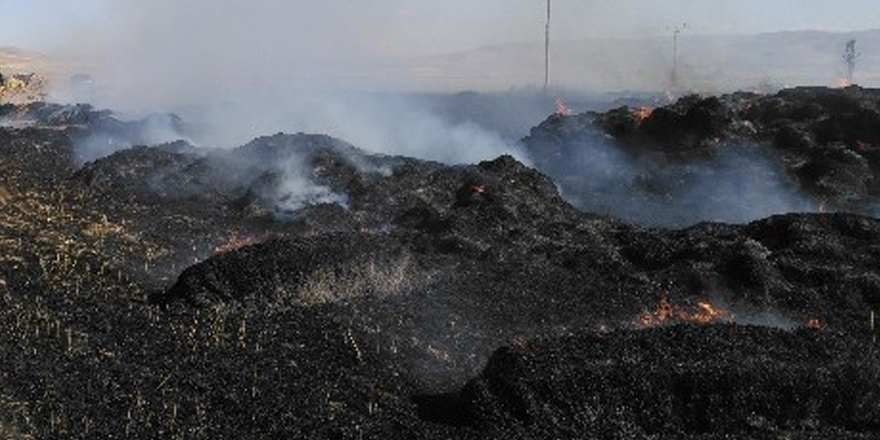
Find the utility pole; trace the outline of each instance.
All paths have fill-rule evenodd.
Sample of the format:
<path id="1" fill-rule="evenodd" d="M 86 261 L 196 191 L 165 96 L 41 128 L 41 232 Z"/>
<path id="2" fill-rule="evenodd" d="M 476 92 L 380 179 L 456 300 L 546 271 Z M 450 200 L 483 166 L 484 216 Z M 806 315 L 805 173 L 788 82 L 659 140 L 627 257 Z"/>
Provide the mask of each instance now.
<path id="1" fill-rule="evenodd" d="M 547 14 L 545 28 L 545 64 L 544 91 L 547 92 L 549 85 L 550 51 L 549 53 L 550 45 L 550 34 L 551 12 L 551 0 L 547 0 L 547 8 L 546 10 Z"/>
<path id="2" fill-rule="evenodd" d="M 672 86 L 673 90 L 677 89 L 678 75 L 678 39 L 679 35 L 683 30 L 687 29 L 687 24 L 683 23 L 682 25 L 678 25 L 672 28 L 673 34 L 673 64 L 672 68 L 671 77 Z"/>
<path id="3" fill-rule="evenodd" d="M 856 40 L 851 38 L 846 44 L 845 53 L 843 57 L 847 64 L 847 84 L 853 84 L 854 72 L 856 61 L 860 55 L 856 51 Z"/>

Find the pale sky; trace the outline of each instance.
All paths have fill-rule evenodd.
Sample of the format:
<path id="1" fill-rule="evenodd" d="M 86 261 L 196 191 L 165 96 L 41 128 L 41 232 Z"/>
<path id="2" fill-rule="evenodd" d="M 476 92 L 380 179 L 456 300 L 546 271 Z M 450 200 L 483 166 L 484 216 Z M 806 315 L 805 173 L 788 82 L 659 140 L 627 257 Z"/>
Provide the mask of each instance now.
<path id="1" fill-rule="evenodd" d="M 55 77 L 87 72 L 100 80 L 105 96 L 112 90 L 144 106 L 157 106 L 171 99 L 177 102 L 198 101 L 228 89 L 256 88 L 269 99 L 297 89 L 406 90 L 495 90 L 536 85 L 543 79 L 541 44 L 516 46 L 527 48 L 501 56 L 499 51 L 476 49 L 515 43 L 539 43 L 543 41 L 547 0 L 181 0 L 0 0 L 0 45 L 39 50 L 56 66 Z M 623 53 L 617 44 L 606 53 L 560 54 L 566 40 L 576 41 L 575 46 L 602 38 L 641 40 L 647 37 L 669 38 L 674 28 L 686 25 L 685 35 L 746 34 L 792 30 L 855 31 L 880 28 L 880 5 L 874 0 L 552 0 L 552 39 L 560 44 L 552 55 L 551 82 L 563 87 L 602 89 L 656 88 L 668 75 L 669 47 L 658 48 L 664 53 Z M 715 70 L 701 75 L 725 79 L 736 76 L 731 67 L 719 64 Z M 859 40 L 867 62 L 874 50 L 868 41 Z M 767 80 L 789 83 L 768 67 Z M 833 55 L 826 62 L 832 71 L 839 56 Z M 108 98 L 107 105 L 122 105 Z M 837 72 L 819 73 L 833 78 Z"/>
<path id="2" fill-rule="evenodd" d="M 260 27 L 261 23 L 283 27 L 285 22 L 291 23 L 286 30 L 291 38 L 307 38 L 338 33 L 330 47 L 354 44 L 367 55 L 420 56 L 471 49 L 487 45 L 538 40 L 542 39 L 545 0 L 327 0 L 307 2 L 303 0 L 187 0 L 172 2 L 149 0 L 0 0 L 0 46 L 11 45 L 37 49 L 71 38 L 69 34 L 86 30 L 99 33 L 128 20 L 142 18 L 145 26 L 151 20 L 180 13 L 180 9 L 198 10 L 189 23 L 195 28 L 213 21 L 227 10 L 247 10 L 252 14 L 241 18 L 242 26 Z M 750 33 L 804 29 L 848 31 L 880 28 L 880 5 L 874 0 L 553 0 L 553 37 L 558 39 L 660 35 L 683 22 L 693 34 Z"/>

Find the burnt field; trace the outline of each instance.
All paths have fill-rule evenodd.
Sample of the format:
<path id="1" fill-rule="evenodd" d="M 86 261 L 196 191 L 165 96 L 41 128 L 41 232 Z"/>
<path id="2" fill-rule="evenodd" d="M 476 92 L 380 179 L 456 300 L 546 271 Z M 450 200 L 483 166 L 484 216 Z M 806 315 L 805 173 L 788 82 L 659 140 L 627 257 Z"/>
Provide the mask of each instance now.
<path id="1" fill-rule="evenodd" d="M 326 135 L 283 134 L 261 137 L 231 151 L 196 147 L 184 141 L 152 145 L 150 133 L 157 125 L 184 133 L 186 124 L 171 114 L 128 123 L 86 106 L 37 105 L 0 107 L 6 122 L 0 129 L 0 438 L 393 438 L 871 439 L 880 436 L 880 368 L 875 313 L 880 310 L 880 222 L 875 218 L 880 187 L 880 92 L 853 87 L 845 89 L 790 89 L 774 95 L 741 94 L 686 98 L 659 108 L 623 107 L 603 113 L 553 114 L 520 143 L 532 162 L 529 166 L 507 156 L 471 165 L 450 165 L 405 157 L 375 155 Z M 93 153 L 102 145 L 136 145 L 99 158 Z"/>

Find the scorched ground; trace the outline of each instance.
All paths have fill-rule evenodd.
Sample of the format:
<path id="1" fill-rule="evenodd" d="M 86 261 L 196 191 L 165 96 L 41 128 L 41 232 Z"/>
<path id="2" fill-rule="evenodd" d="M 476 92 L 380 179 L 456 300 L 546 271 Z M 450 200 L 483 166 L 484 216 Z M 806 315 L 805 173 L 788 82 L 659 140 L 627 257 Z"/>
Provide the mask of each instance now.
<path id="1" fill-rule="evenodd" d="M 460 166 L 369 154 L 332 137 L 300 134 L 267 136 L 230 151 L 196 148 L 184 142 L 131 148 L 83 164 L 78 142 L 100 133 L 118 140 L 135 140 L 140 126 L 88 108 L 35 104 L 29 107 L 3 107 L 3 114 L 23 122 L 0 128 L 0 434 L 4 438 L 438 438 L 869 439 L 880 433 L 880 358 L 871 325 L 872 311 L 880 310 L 880 222 L 863 211 L 777 215 L 743 224 L 703 222 L 679 230 L 647 227 L 579 210 L 563 200 L 551 178 L 509 157 Z M 837 173 L 801 171 L 799 178 L 823 177 L 813 186 L 842 209 L 874 193 L 871 185 L 850 193 Z M 777 146 L 805 120 L 766 120 L 800 95 L 784 94 L 755 100 L 763 126 L 774 126 Z M 537 130 L 527 141 L 537 164 L 553 171 L 545 162 L 577 130 L 547 132 L 554 119 L 535 129 L 554 136 L 542 157 Z M 633 136 L 661 136 L 645 126 L 614 129 L 622 148 L 633 148 Z M 597 129 L 616 127 L 619 110 L 598 119 Z"/>

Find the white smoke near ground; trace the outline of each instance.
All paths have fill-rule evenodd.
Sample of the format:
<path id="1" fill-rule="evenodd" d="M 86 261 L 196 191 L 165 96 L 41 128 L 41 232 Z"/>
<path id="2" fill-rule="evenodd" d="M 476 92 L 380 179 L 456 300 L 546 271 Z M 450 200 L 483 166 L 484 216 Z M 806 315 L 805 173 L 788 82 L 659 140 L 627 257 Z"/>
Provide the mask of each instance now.
<path id="1" fill-rule="evenodd" d="M 748 222 L 780 213 L 812 211 L 818 208 L 816 204 L 797 194 L 782 168 L 757 146 L 729 144 L 724 146 L 716 156 L 695 165 L 687 167 L 682 171 L 689 174 L 689 184 L 673 192 L 676 208 L 689 214 L 682 215 L 682 222 L 692 222 L 703 219 L 739 223 Z"/>
<path id="2" fill-rule="evenodd" d="M 88 135 L 74 140 L 74 160 L 78 166 L 136 146 L 143 146 L 164 144 L 180 140 L 191 142 L 181 128 L 181 121 L 174 116 L 166 114 L 155 114 L 147 116 L 136 121 L 114 121 L 113 126 L 101 127 L 90 131 Z"/>
<path id="3" fill-rule="evenodd" d="M 738 324 L 765 327 L 776 328 L 784 330 L 794 330 L 804 324 L 795 321 L 781 312 L 773 310 L 764 310 L 762 311 L 751 311 L 738 313 L 736 321 Z"/>
<path id="4" fill-rule="evenodd" d="M 189 140 L 205 147 L 237 147 L 257 136 L 279 132 L 328 134 L 371 152 L 404 155 L 452 163 L 471 163 L 509 153 L 528 164 L 527 157 L 503 135 L 472 121 L 439 114 L 421 96 L 399 92 L 420 90 L 420 79 L 455 82 L 454 73 L 415 63 L 407 57 L 423 48 L 426 57 L 439 46 L 436 25 L 431 32 L 413 32 L 413 21 L 441 5 L 415 7 L 403 0 L 348 2 L 341 0 L 314 2 L 271 0 L 244 2 L 229 0 L 156 0 L 148 2 L 112 2 L 103 20 L 80 26 L 55 49 L 83 70 L 94 82 L 84 93 L 98 108 L 109 108 L 132 117 L 155 112 L 174 112 L 191 125 Z M 600 140 L 566 161 L 581 167 L 581 177 L 555 175 L 565 194 L 583 208 L 649 224 L 684 225 L 702 220 L 745 221 L 776 213 L 809 208 L 811 204 L 794 193 L 771 160 L 746 147 L 735 147 L 707 161 L 682 164 L 626 156 Z M 639 42 L 610 46 L 646 70 L 634 76 L 635 83 L 665 82 L 669 74 L 664 45 L 645 48 Z M 91 160 L 129 145 L 99 136 L 86 142 L 83 155 Z M 595 69 L 589 58 L 569 56 L 554 64 L 557 74 L 579 73 L 574 67 Z M 690 40 L 682 39 L 682 75 L 696 49 Z M 480 64 L 491 79 L 506 63 Z M 167 142 L 176 134 L 157 130 L 156 141 Z M 619 64 L 613 77 L 630 70 L 627 64 Z M 57 90 L 58 95 L 76 99 L 72 90 Z M 443 36 L 456 40 L 455 32 L 445 28 Z M 634 54 L 654 53 L 652 57 L 627 55 Z"/>
<path id="5" fill-rule="evenodd" d="M 423 97 L 384 93 L 340 92 L 309 93 L 303 92 L 290 97 L 276 97 L 271 105 L 248 97 L 211 108 L 190 107 L 184 114 L 201 123 L 201 141 L 208 145 L 226 147 L 238 145 L 259 134 L 291 131 L 327 134 L 346 141 L 369 152 L 393 155 L 402 155 L 450 163 L 470 163 L 493 158 L 503 154 L 510 154 L 526 162 L 526 155 L 496 132 L 469 121 L 454 121 L 432 110 Z"/>
<path id="6" fill-rule="evenodd" d="M 192 141 L 210 147 L 237 147 L 255 137 L 276 132 L 304 132 L 328 134 L 372 152 L 406 155 L 452 163 L 472 162 L 507 154 L 525 157 L 491 129 L 440 117 L 417 98 L 396 93 L 419 88 L 417 82 L 396 55 L 417 43 L 401 38 L 401 19 L 409 8 L 405 1 L 380 2 L 371 0 L 354 5 L 340 0 L 307 3 L 272 0 L 253 2 L 192 0 L 184 3 L 167 0 L 146 2 L 113 2 L 103 22 L 81 27 L 55 49 L 95 81 L 87 90 L 75 90 L 64 81 L 56 81 L 54 96 L 70 99 L 87 98 L 98 108 L 109 108 L 131 118 L 154 112 L 173 112 L 197 128 Z"/>
<path id="7" fill-rule="evenodd" d="M 77 142 L 77 156 L 80 164 L 135 146 L 166 143 L 183 138 L 195 145 L 208 148 L 236 148 L 257 137 L 277 133 L 303 133 L 326 134 L 372 153 L 408 156 L 454 164 L 472 163 L 510 153 L 526 163 L 526 157 L 516 146 L 491 129 L 468 120 L 455 120 L 437 112 L 419 95 L 401 92 L 418 90 L 418 85 L 396 55 L 417 43 L 400 37 L 408 5 L 404 0 L 351 2 L 340 0 L 310 2 L 271 0 L 244 2 L 230 0 L 154 1 L 146 2 L 112 2 L 101 22 L 82 23 L 54 49 L 70 63 L 69 77 L 89 77 L 89 83 L 56 80 L 53 97 L 72 101 L 87 100 L 97 108 L 111 109 L 120 120 L 137 121 L 157 111 L 178 116 L 187 124 L 185 133 L 155 118 L 140 124 L 132 137 L 100 129 Z M 258 195 L 282 216 L 308 205 L 334 203 L 346 207 L 346 197 L 314 182 L 302 156 L 278 166 L 273 184 Z"/>
<path id="8" fill-rule="evenodd" d="M 271 193 L 269 202 L 273 205 L 277 215 L 281 217 L 297 211 L 307 206 L 321 204 L 338 204 L 344 208 L 348 208 L 348 199 L 346 195 L 333 192 L 331 188 L 316 184 L 308 178 L 309 172 L 301 157 L 292 156 L 277 165 L 276 171 L 281 175 L 281 179 Z"/>
<path id="9" fill-rule="evenodd" d="M 584 210 L 615 216 L 630 221 L 651 226 L 682 227 L 708 220 L 735 223 L 744 223 L 780 213 L 814 211 L 818 208 L 817 204 L 799 193 L 779 162 L 757 145 L 727 143 L 720 145 L 706 157 L 687 159 L 672 159 L 663 154 L 645 154 L 637 156 L 626 153 L 614 140 L 599 133 L 597 128 L 596 135 L 579 143 L 575 154 L 563 159 L 564 163 L 550 165 L 550 173 L 560 184 L 563 195 L 574 204 Z"/>

